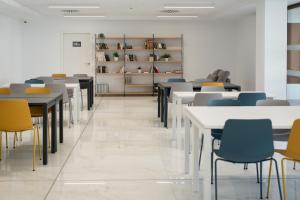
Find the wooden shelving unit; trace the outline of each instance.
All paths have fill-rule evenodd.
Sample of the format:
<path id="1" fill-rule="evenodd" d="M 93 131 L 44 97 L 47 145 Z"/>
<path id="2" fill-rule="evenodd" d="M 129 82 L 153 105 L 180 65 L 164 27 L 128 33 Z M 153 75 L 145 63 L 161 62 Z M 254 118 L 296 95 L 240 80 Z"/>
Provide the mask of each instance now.
<path id="1" fill-rule="evenodd" d="M 162 36 L 157 36 L 153 34 L 148 36 L 129 36 L 125 35 L 119 36 L 112 36 L 101 38 L 99 38 L 97 33 L 95 36 L 96 53 L 95 57 L 96 65 L 96 84 L 104 84 L 109 90 L 97 95 L 156 95 L 156 87 L 158 82 L 167 81 L 170 77 L 179 78 L 183 77 L 183 35 L 179 36 L 172 36 L 168 37 Z M 110 61 L 98 61 L 97 56 L 98 52 L 110 57 Z M 104 65 L 107 73 L 100 73 L 97 71 L 98 67 L 103 67 Z M 165 54 L 171 55 L 168 61 L 166 61 L 160 57 Z M 113 56 L 116 51 L 119 55 L 119 61 L 114 61 Z M 134 59 L 130 61 L 127 60 L 130 54 Z M 142 73 L 138 73 L 138 67 L 142 67 Z M 154 55 L 157 59 L 149 59 L 149 57 Z M 103 49 L 99 48 L 102 44 L 106 46 Z M 146 47 L 146 41 L 148 46 Z"/>

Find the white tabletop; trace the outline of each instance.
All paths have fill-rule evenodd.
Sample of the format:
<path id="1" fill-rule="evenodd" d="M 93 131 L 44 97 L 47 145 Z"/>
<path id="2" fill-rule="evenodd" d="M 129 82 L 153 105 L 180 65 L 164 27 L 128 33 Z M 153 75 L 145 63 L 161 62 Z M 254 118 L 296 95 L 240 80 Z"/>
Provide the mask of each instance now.
<path id="1" fill-rule="evenodd" d="M 240 91 L 242 92 L 230 91 L 219 92 L 215 91 L 217 92 L 174 92 L 173 95 L 174 97 L 183 98 L 189 98 L 193 97 L 198 93 L 202 93 L 206 94 L 204 93 L 211 94 L 223 94 L 221 95 L 225 98 L 234 98 L 239 97 L 237 96 L 241 93 L 258 93 L 262 91 Z M 268 95 L 266 96 L 270 97 L 270 95 Z"/>
<path id="2" fill-rule="evenodd" d="M 227 119 L 269 119 L 272 121 L 272 125 L 274 129 L 290 129 L 295 119 L 300 118 L 300 106 L 263 106 L 241 107 L 185 107 L 184 112 L 190 119 L 193 123 L 197 123 L 206 129 L 222 129 Z"/>

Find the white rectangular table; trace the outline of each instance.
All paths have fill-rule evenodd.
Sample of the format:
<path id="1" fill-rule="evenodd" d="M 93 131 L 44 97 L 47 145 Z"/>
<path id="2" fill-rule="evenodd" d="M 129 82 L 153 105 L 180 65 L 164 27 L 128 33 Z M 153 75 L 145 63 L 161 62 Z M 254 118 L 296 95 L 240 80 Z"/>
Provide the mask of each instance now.
<path id="1" fill-rule="evenodd" d="M 226 92 L 174 92 L 173 95 L 173 100 L 172 109 L 173 107 L 172 114 L 172 125 L 173 137 L 175 140 L 178 131 L 181 130 L 182 126 L 182 122 L 181 124 L 182 118 L 182 109 L 183 105 L 182 102 L 187 101 L 193 101 L 194 98 L 197 93 L 207 93 L 220 94 L 224 97 L 222 98 L 238 98 L 238 97 L 241 92 L 232 92 L 228 91 Z M 260 92 L 262 91 L 242 91 L 245 93 L 255 93 Z"/>
<path id="2" fill-rule="evenodd" d="M 193 158 L 192 175 L 194 183 L 194 190 L 199 190 L 199 155 L 200 151 L 199 146 L 199 133 L 204 134 L 204 143 L 201 161 L 201 173 L 203 177 L 203 196 L 203 200 L 211 200 L 211 184 L 210 180 L 211 174 L 210 167 L 211 139 L 211 129 L 223 129 L 226 120 L 231 119 L 270 119 L 272 122 L 273 129 L 290 129 L 295 119 L 300 118 L 300 106 L 273 106 L 271 107 L 263 106 L 257 107 L 185 107 L 183 113 L 185 121 L 185 172 L 188 173 L 190 168 L 189 164 L 190 138 L 190 127 L 192 123 L 193 140 L 192 141 L 192 154 Z"/>

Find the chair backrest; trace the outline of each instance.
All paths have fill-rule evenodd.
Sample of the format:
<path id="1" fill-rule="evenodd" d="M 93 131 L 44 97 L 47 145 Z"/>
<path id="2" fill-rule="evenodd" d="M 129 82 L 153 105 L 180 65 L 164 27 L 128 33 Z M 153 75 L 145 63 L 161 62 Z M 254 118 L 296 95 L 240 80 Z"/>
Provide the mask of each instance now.
<path id="1" fill-rule="evenodd" d="M 202 86 L 201 89 L 202 92 L 211 92 L 215 91 L 220 92 L 225 91 L 225 88 L 221 86 Z"/>
<path id="2" fill-rule="evenodd" d="M 186 82 L 186 80 L 182 78 L 170 78 L 170 80 L 169 78 L 167 82 Z"/>
<path id="3" fill-rule="evenodd" d="M 266 94 L 264 93 L 240 93 L 238 97 L 238 101 L 240 102 L 240 106 L 256 106 L 256 102 L 259 100 L 266 100 Z"/>
<path id="4" fill-rule="evenodd" d="M 30 80 L 26 80 L 25 83 L 26 84 L 44 84 L 44 81 L 39 79 L 28 79 Z"/>
<path id="5" fill-rule="evenodd" d="M 0 100 L 0 131 L 15 132 L 30 130 L 34 127 L 33 126 L 30 112 L 28 102 L 25 100 L 17 99 L 19 100 Z"/>
<path id="6" fill-rule="evenodd" d="M 231 99 L 213 99 L 208 101 L 208 106 L 239 106 L 239 102 L 237 100 Z"/>
<path id="7" fill-rule="evenodd" d="M 50 88 L 44 87 L 46 88 L 36 87 L 29 87 L 25 89 L 25 93 L 28 94 L 50 94 L 51 92 Z"/>
<path id="8" fill-rule="evenodd" d="M 259 100 L 256 102 L 256 106 L 288 106 L 291 104 L 286 100 L 273 100 L 267 99 L 269 100 Z"/>
<path id="9" fill-rule="evenodd" d="M 224 87 L 224 83 L 222 82 L 205 82 L 201 83 L 201 85 L 202 87 L 207 86 L 213 86 Z"/>
<path id="10" fill-rule="evenodd" d="M 88 74 L 75 74 L 72 76 L 77 77 L 88 77 Z"/>
<path id="11" fill-rule="evenodd" d="M 50 92 L 57 93 L 62 93 L 63 95 L 63 100 L 65 103 L 68 102 L 69 99 L 68 96 L 67 88 L 66 88 L 65 84 L 60 84 L 55 83 L 51 84 L 46 84 L 46 87 L 50 89 L 52 91 Z"/>
<path id="12" fill-rule="evenodd" d="M 208 106 L 208 104 L 209 100 L 216 99 L 222 99 L 222 95 L 221 94 L 207 93 L 197 93 L 195 96 L 193 103 L 193 106 Z"/>
<path id="13" fill-rule="evenodd" d="M 12 93 L 23 93 L 21 94 L 25 93 L 25 89 L 30 87 L 30 86 L 29 84 L 17 83 L 12 83 L 11 85 L 10 83 L 10 88 Z"/>
<path id="14" fill-rule="evenodd" d="M 0 88 L 0 94 L 11 94 L 11 89 L 9 88 Z"/>
<path id="15" fill-rule="evenodd" d="M 260 161 L 270 157 L 274 155 L 274 149 L 272 133 L 272 124 L 271 120 L 267 119 L 242 120 L 236 119 L 231 119 L 226 121 L 223 132 L 221 141 L 221 145 L 219 150 L 219 154 L 223 159 L 235 162 L 243 163 Z"/>
<path id="16" fill-rule="evenodd" d="M 67 75 L 62 73 L 60 74 L 52 74 L 52 77 L 61 78 L 65 78 L 66 76 Z"/>
<path id="17" fill-rule="evenodd" d="M 173 93 L 176 92 L 193 92 L 193 85 L 192 83 L 182 82 L 180 83 L 174 83 L 171 88 L 169 97 L 169 101 L 172 102 L 173 97 Z"/>
<path id="18" fill-rule="evenodd" d="M 300 119 L 296 119 L 298 120 L 295 120 L 292 127 L 291 132 L 289 136 L 287 148 L 286 153 L 287 156 L 299 161 L 300 161 L 300 126 Z"/>

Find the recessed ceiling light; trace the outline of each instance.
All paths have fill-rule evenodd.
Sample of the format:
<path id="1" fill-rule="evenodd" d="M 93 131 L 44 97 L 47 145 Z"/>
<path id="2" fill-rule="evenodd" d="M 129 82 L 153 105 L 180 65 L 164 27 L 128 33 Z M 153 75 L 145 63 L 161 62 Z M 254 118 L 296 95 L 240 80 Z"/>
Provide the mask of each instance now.
<path id="1" fill-rule="evenodd" d="M 190 15 L 182 16 L 184 15 L 176 15 L 178 16 L 174 15 L 164 15 L 162 16 L 156 16 L 159 18 L 198 18 L 198 16 Z"/>
<path id="2" fill-rule="evenodd" d="M 215 7 L 214 3 L 203 2 L 201 3 L 174 3 L 166 4 L 165 3 L 164 8 L 169 9 L 208 9 L 215 8 Z"/>
<path id="3" fill-rule="evenodd" d="M 53 9 L 95 9 L 100 8 L 100 6 L 94 5 L 49 5 L 48 8 Z"/>
<path id="4" fill-rule="evenodd" d="M 64 15 L 65 18 L 103 18 L 107 16 L 97 15 Z"/>

